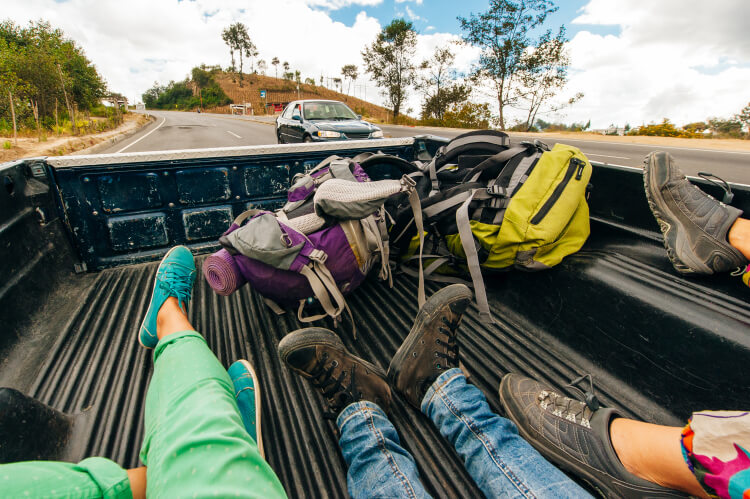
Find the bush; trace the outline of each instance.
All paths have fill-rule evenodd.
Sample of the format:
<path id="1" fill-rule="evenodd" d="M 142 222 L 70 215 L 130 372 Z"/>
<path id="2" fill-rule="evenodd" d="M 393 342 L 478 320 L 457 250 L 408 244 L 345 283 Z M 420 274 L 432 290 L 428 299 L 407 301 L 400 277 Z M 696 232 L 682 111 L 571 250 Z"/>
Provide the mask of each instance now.
<path id="1" fill-rule="evenodd" d="M 434 118 L 423 120 L 419 123 L 428 126 L 439 126 L 455 128 L 475 128 L 479 129 L 486 128 L 490 126 L 491 113 L 489 108 L 489 104 L 475 104 L 470 102 L 466 102 L 462 104 L 455 104 L 448 110 L 444 113 L 442 121 Z"/>
<path id="2" fill-rule="evenodd" d="M 201 106 L 201 96 L 203 107 L 217 107 L 231 104 L 232 100 L 228 97 L 214 79 L 215 69 L 201 66 L 193 69 L 194 81 L 186 80 L 179 82 L 171 81 L 165 88 L 157 83 L 142 95 L 143 101 L 148 108 L 155 109 L 176 109 L 183 110 L 194 109 Z M 197 94 L 198 90 L 194 92 L 193 87 L 197 89 L 200 85 L 200 95 Z"/>
<path id="3" fill-rule="evenodd" d="M 661 124 L 650 124 L 628 132 L 628 135 L 634 136 L 638 135 L 643 136 L 656 136 L 669 137 L 692 138 L 701 138 L 702 134 L 676 128 L 674 124 L 670 122 L 667 118 L 664 118 Z"/>
<path id="4" fill-rule="evenodd" d="M 5 142 L 4 140 L 3 147 L 5 149 L 11 149 L 12 145 L 11 142 L 6 140 Z"/>

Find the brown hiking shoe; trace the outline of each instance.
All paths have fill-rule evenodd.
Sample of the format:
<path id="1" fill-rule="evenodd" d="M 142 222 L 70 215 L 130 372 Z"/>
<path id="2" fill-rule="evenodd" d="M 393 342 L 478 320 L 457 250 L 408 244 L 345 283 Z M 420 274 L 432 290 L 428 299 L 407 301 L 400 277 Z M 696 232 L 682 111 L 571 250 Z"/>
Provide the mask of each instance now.
<path id="1" fill-rule="evenodd" d="M 385 373 L 383 369 L 355 356 L 347 350 L 338 336 L 330 330 L 312 327 L 298 330 L 290 333 L 281 340 L 278 346 L 279 356 L 290 368 L 311 381 L 313 385 L 320 389 L 329 406 L 327 417 L 334 418 L 349 404 L 362 400 L 367 400 L 375 403 L 385 410 L 389 408 L 392 398 L 390 388 L 385 378 Z"/>
<path id="2" fill-rule="evenodd" d="M 746 258 L 726 240 L 728 232 L 742 211 L 715 199 L 690 182 L 675 164 L 673 158 L 666 152 L 653 152 L 646 156 L 644 163 L 644 186 L 649 205 L 662 231 L 668 256 L 675 269 L 682 274 L 711 274 L 725 272 L 748 265 Z"/>
<path id="3" fill-rule="evenodd" d="M 438 291 L 429 298 L 418 313 L 411 331 L 392 359 L 388 371 L 388 376 L 395 388 L 418 410 L 425 393 L 437 377 L 450 368 L 458 367 L 458 354 L 457 331 L 462 316 L 472 299 L 472 292 L 464 284 L 453 284 Z"/>

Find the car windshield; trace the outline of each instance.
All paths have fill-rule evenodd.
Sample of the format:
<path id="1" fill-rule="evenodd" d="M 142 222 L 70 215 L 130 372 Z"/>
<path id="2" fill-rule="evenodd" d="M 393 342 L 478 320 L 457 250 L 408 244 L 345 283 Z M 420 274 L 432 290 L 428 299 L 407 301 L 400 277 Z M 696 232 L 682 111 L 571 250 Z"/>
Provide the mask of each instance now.
<path id="1" fill-rule="evenodd" d="M 339 102 L 308 102 L 303 105 L 304 118 L 308 120 L 354 120 L 358 119 L 352 110 L 344 104 Z"/>

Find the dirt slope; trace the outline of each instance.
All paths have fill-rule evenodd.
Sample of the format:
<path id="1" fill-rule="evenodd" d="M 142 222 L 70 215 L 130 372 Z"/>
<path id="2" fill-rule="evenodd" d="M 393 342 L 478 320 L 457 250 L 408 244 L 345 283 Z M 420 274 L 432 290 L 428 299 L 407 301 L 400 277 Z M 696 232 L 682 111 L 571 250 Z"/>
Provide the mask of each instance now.
<path id="1" fill-rule="evenodd" d="M 299 84 L 299 95 L 296 82 L 260 75 L 245 75 L 243 86 L 239 87 L 239 80 L 232 82 L 232 76 L 224 73 L 216 76 L 216 80 L 228 96 L 232 99 L 235 104 L 251 103 L 255 114 L 262 115 L 267 104 L 284 104 L 297 99 L 329 99 L 343 101 L 357 113 L 375 121 L 383 122 L 389 119 L 390 112 L 384 108 L 360 99 L 343 94 L 318 85 Z M 228 105 L 214 110 L 218 112 L 228 112 Z M 266 90 L 265 102 L 260 96 L 260 90 Z M 273 114 L 273 108 L 269 108 L 266 114 Z"/>

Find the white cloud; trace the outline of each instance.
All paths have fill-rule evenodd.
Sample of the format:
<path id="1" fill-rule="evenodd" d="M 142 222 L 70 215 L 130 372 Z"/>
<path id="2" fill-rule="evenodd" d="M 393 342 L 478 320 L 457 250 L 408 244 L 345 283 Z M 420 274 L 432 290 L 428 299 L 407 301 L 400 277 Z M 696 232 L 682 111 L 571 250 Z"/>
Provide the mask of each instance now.
<path id="1" fill-rule="evenodd" d="M 185 78 L 193 67 L 201 63 L 229 65 L 229 51 L 221 38 L 221 30 L 236 20 L 245 23 L 254 42 L 273 75 L 270 59 L 275 56 L 301 71 L 304 77 L 318 78 L 322 74 L 338 76 L 343 65 L 349 63 L 361 65 L 360 50 L 373 40 L 381 28 L 377 20 L 361 12 L 351 27 L 333 21 L 327 13 L 309 6 L 309 0 L 276 0 L 264 3 L 239 0 L 198 0 L 194 1 L 160 0 L 131 0 L 125 10 L 118 3 L 95 0 L 71 0 L 61 3 L 53 3 L 46 0 L 28 0 L 6 4 L 0 17 L 25 25 L 31 20 L 46 19 L 79 44 L 107 81 L 112 90 L 124 93 L 130 99 L 137 98 L 156 81 L 162 83 Z"/>
<path id="2" fill-rule="evenodd" d="M 423 1 L 424 0 L 395 0 L 396 3 L 398 3 L 413 2 L 418 5 L 422 5 Z"/>
<path id="3" fill-rule="evenodd" d="M 570 42 L 571 68 L 569 92 L 583 91 L 586 97 L 564 114 L 569 121 L 585 121 L 590 118 L 594 127 L 603 127 L 612 123 L 638 125 L 667 118 L 679 124 L 702 120 L 710 116 L 729 116 L 739 111 L 748 101 L 747 83 L 750 79 L 750 40 L 746 33 L 746 0 L 726 0 L 704 3 L 673 0 L 634 0 L 624 3 L 601 0 L 591 0 L 573 24 L 615 25 L 620 27 L 619 35 L 600 35 L 581 30 Z"/>
<path id="4" fill-rule="evenodd" d="M 322 5 L 336 6 L 372 4 L 383 0 L 278 0 L 262 3 L 243 0 L 131 0 L 125 10 L 116 2 L 97 0 L 69 0 L 58 4 L 43 0 L 4 3 L 2 17 L 23 24 L 40 18 L 49 20 L 81 45 L 114 90 L 136 99 L 156 81 L 164 83 L 185 78 L 192 67 L 201 63 L 229 65 L 229 51 L 221 39 L 221 30 L 234 21 L 244 22 L 266 63 L 275 56 L 301 71 L 304 77 L 339 76 L 341 66 L 351 63 L 362 69 L 361 50 L 374 40 L 382 25 L 362 11 L 351 26 L 333 21 Z M 678 0 L 634 0 L 622 4 L 608 0 L 590 0 L 574 23 L 619 26 L 619 35 L 601 35 L 582 30 L 568 43 L 571 57 L 570 82 L 563 98 L 582 90 L 586 97 L 559 117 L 567 122 L 592 120 L 593 126 L 604 127 L 611 123 L 635 125 L 668 117 L 679 124 L 715 116 L 730 116 L 748 103 L 747 83 L 750 79 L 750 38 L 745 33 L 745 0 L 719 0 L 706 5 L 691 4 L 689 8 Z M 457 34 L 437 33 L 428 27 L 419 37 L 415 63 L 430 57 L 435 47 L 459 38 Z M 467 73 L 479 54 L 473 47 L 455 46 L 457 69 Z M 408 105 L 418 115 L 421 98 L 412 89 Z M 377 91 L 369 82 L 365 97 L 372 100 Z M 483 98 L 496 108 L 490 91 Z M 364 74 L 358 84 L 364 84 Z"/>
<path id="5" fill-rule="evenodd" d="M 373 6 L 381 4 L 383 0 L 306 0 L 305 3 L 310 6 L 317 7 L 321 7 L 334 10 L 354 5 L 367 6 Z"/>
<path id="6" fill-rule="evenodd" d="M 422 18 L 418 15 L 407 5 L 408 6 L 405 6 L 406 15 L 408 16 L 411 21 L 416 21 L 421 19 Z"/>

